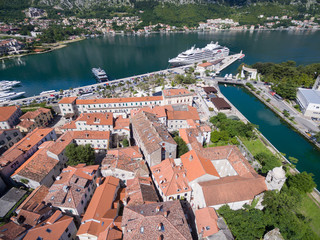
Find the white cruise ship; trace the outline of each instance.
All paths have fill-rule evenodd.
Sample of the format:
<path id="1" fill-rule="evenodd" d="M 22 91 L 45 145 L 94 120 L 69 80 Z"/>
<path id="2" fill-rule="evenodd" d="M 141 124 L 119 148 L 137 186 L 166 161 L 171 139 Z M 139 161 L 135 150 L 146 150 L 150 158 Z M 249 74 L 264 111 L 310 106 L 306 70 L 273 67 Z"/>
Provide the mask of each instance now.
<path id="1" fill-rule="evenodd" d="M 174 66 L 177 66 L 186 65 L 198 62 L 199 63 L 203 60 L 214 60 L 219 59 L 225 57 L 229 55 L 229 48 L 221 46 L 220 46 L 217 41 L 216 43 L 210 42 L 208 45 L 203 48 L 195 48 L 195 46 L 192 47 L 192 48 L 181 53 L 176 57 L 169 60 L 169 63 Z"/>

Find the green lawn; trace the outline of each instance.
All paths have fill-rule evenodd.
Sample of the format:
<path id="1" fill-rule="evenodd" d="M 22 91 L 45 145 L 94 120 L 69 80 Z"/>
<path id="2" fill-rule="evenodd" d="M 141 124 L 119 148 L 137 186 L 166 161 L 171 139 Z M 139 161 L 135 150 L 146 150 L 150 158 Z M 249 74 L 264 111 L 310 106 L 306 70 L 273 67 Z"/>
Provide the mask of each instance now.
<path id="1" fill-rule="evenodd" d="M 309 196 L 305 196 L 302 200 L 302 203 L 300 209 L 299 209 L 302 214 L 311 219 L 310 225 L 312 229 L 317 235 L 319 238 L 317 239 L 320 239 L 320 209 Z"/>
<path id="2" fill-rule="evenodd" d="M 270 150 L 262 143 L 260 139 L 252 140 L 246 140 L 242 138 L 241 139 L 241 140 L 243 143 L 251 153 L 254 156 L 259 153 L 263 152 L 267 153 L 272 154 Z"/>

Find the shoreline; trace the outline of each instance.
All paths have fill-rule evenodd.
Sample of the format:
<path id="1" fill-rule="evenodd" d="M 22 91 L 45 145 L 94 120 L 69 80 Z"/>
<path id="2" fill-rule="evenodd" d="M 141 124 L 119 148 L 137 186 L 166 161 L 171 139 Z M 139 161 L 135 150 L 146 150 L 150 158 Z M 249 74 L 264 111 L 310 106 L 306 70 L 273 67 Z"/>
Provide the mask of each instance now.
<path id="1" fill-rule="evenodd" d="M 251 32 L 268 31 L 286 31 L 291 32 L 312 31 L 319 31 L 320 29 L 292 29 L 285 28 L 281 29 L 221 29 L 209 30 L 199 29 L 179 31 L 163 31 L 165 32 L 157 31 L 145 32 L 141 33 L 125 32 L 121 32 L 107 33 L 100 35 L 96 36 L 99 37 L 112 36 L 116 35 L 125 36 L 147 36 L 151 34 L 167 34 L 186 33 L 184 34 L 193 33 L 211 33 L 223 31 L 234 31 L 238 32 L 243 31 L 247 32 L 247 31 Z M 23 54 L 0 57 L 0 60 L 9 60 L 14 58 L 18 58 L 26 56 L 38 54 L 42 54 L 57 50 L 68 46 L 68 44 L 88 39 L 88 38 L 84 37 L 80 37 L 76 39 L 63 41 L 55 43 L 45 43 L 40 47 L 46 47 L 43 45 L 54 45 L 58 44 L 58 46 L 51 46 L 51 49 L 40 52 L 31 52 Z M 12 38 L 16 37 L 20 37 L 18 36 L 12 36 Z"/>
<path id="2" fill-rule="evenodd" d="M 22 57 L 32 55 L 42 54 L 54 51 L 68 46 L 68 44 L 81 41 L 87 39 L 83 37 L 80 37 L 80 38 L 69 40 L 59 42 L 55 43 L 46 43 L 43 45 L 39 46 L 39 48 L 50 48 L 50 49 L 39 52 L 35 52 L 33 51 L 28 53 L 15 55 L 11 55 L 2 57 L 0 57 L 0 60 L 8 60 Z M 49 46 L 46 46 L 47 45 Z"/>

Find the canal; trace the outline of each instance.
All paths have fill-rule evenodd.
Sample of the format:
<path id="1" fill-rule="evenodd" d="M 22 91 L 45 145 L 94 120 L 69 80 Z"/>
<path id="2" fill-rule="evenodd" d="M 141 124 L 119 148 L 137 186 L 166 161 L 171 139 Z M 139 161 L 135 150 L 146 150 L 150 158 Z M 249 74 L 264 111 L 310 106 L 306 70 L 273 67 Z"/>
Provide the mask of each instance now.
<path id="1" fill-rule="evenodd" d="M 300 172 L 305 171 L 314 174 L 315 181 L 319 188 L 320 184 L 320 151 L 296 132 L 290 128 L 288 124 L 283 121 L 273 112 L 261 102 L 253 95 L 249 91 L 242 87 L 239 87 L 219 85 L 221 91 L 242 114 L 252 123 L 258 125 L 260 131 L 281 153 L 285 153 L 287 158 L 290 156 L 298 159 L 297 168 Z"/>

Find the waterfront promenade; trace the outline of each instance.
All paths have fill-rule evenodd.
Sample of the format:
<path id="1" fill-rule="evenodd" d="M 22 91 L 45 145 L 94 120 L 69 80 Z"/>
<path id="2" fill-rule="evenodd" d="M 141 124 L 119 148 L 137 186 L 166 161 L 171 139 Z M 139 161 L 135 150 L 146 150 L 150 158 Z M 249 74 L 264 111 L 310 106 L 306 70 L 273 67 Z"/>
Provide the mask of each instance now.
<path id="1" fill-rule="evenodd" d="M 52 92 L 47 94 L 43 94 L 25 98 L 14 100 L 4 102 L 0 103 L 0 106 L 15 105 L 24 105 L 27 103 L 37 102 L 41 101 L 45 101 L 53 96 L 60 95 L 61 97 L 72 96 L 78 96 L 81 90 L 92 91 L 97 91 L 100 87 L 104 87 L 108 85 L 116 85 L 120 83 L 132 82 L 136 79 L 143 79 L 150 76 L 157 75 L 181 74 L 185 74 L 185 69 L 189 67 L 194 67 L 196 64 L 191 64 L 187 65 L 151 72 L 137 75 L 113 80 L 111 81 L 98 83 L 84 86 L 80 86 L 75 88 L 63 90 L 63 94 L 60 94 L 60 91 L 56 90 L 56 92 Z M 218 68 L 218 71 L 221 71 L 229 66 L 236 61 L 244 57 L 241 51 L 240 53 L 227 56 L 227 57 L 223 58 L 222 63 Z M 213 59 L 205 59 L 209 61 Z"/>

